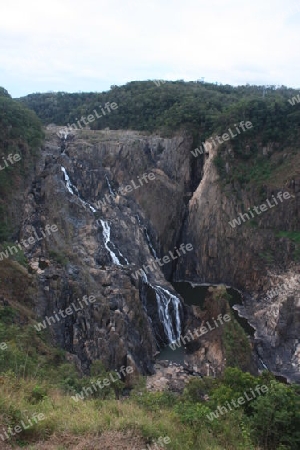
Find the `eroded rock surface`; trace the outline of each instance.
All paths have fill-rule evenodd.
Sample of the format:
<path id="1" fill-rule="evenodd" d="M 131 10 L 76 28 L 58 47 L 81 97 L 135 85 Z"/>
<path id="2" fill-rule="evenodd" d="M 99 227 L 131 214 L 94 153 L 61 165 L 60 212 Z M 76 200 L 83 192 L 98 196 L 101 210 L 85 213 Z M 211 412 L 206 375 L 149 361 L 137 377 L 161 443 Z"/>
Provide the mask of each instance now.
<path id="1" fill-rule="evenodd" d="M 290 192 L 294 197 L 258 217 L 259 228 L 252 227 L 247 222 L 233 229 L 228 222 L 251 207 L 262 202 L 280 189 L 266 188 L 260 202 L 254 192 L 222 186 L 213 162 L 215 149 L 207 143 L 208 152 L 196 158 L 191 155 L 192 139 L 186 134 L 168 138 L 131 131 L 75 131 L 64 137 L 56 135 L 60 128 L 54 127 L 47 130 L 46 143 L 36 167 L 36 174 L 26 195 L 26 201 L 20 214 L 22 223 L 18 240 L 31 236 L 34 230 L 44 230 L 47 224 L 55 224 L 59 230 L 25 249 L 25 253 L 29 261 L 32 284 L 39 287 L 32 290 L 35 310 L 41 321 L 66 308 L 86 295 L 95 295 L 95 302 L 48 326 L 54 341 L 74 356 L 82 371 L 87 371 L 93 359 L 102 359 L 107 367 L 116 369 L 123 365 L 132 365 L 139 373 L 153 373 L 154 357 L 159 347 L 168 342 L 168 332 L 160 315 L 156 286 L 176 295 L 168 280 L 186 280 L 198 283 L 222 283 L 238 288 L 244 293 L 245 301 L 243 313 L 256 328 L 258 346 L 262 360 L 270 369 L 294 379 L 299 375 L 299 315 L 298 280 L 292 291 L 271 300 L 266 299 L 266 292 L 275 285 L 279 276 L 284 280 L 299 275 L 299 265 L 290 263 L 294 249 L 289 240 L 276 238 L 273 229 L 284 230 L 290 221 L 299 221 L 299 179 L 280 188 Z M 180 301 L 177 313 L 175 304 L 171 298 L 166 309 L 172 329 L 181 334 L 193 312 Z M 192 243 L 193 250 L 166 264 L 155 264 L 155 257 L 162 258 L 182 243 Z M 219 347 L 210 342 L 208 350 L 204 345 L 199 350 L 197 358 L 201 364 L 206 362 L 200 355 L 209 352 L 209 360 L 215 358 L 219 366 L 225 365 Z M 272 277 L 269 272 L 270 264 L 263 258 L 269 251 L 274 256 Z M 143 175 L 151 173 L 156 177 L 151 181 L 141 182 Z M 145 277 L 136 271 L 151 265 Z M 119 190 L 129 185 L 133 187 L 126 192 Z M 226 170 L 231 170 L 229 162 Z"/>

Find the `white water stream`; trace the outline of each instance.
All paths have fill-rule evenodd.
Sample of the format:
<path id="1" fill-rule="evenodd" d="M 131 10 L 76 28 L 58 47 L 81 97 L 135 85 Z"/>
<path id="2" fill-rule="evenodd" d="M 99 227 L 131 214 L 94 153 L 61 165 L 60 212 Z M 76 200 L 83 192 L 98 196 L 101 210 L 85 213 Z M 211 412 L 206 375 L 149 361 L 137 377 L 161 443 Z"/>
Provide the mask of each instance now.
<path id="1" fill-rule="evenodd" d="M 153 246 L 147 229 L 142 223 L 140 218 L 138 214 L 136 216 L 138 220 L 138 223 L 143 230 L 145 234 L 149 249 L 150 249 L 150 251 L 155 258 L 157 258 L 157 254 Z"/>
<path id="2" fill-rule="evenodd" d="M 64 175 L 66 186 L 68 190 L 72 195 L 76 195 L 80 201 L 84 206 L 84 207 L 88 207 L 94 214 L 96 211 L 96 210 L 92 205 L 85 201 L 81 198 L 78 190 L 75 185 L 73 185 L 68 174 L 66 170 L 62 165 L 61 168 L 61 169 L 64 174 Z"/>
<path id="3" fill-rule="evenodd" d="M 145 273 L 142 275 L 143 283 L 150 285 L 155 292 L 158 309 L 159 318 L 164 328 L 165 333 L 169 343 L 176 341 L 180 338 L 181 332 L 181 323 L 180 316 L 181 302 L 175 295 L 171 293 L 166 289 L 160 286 L 156 286 L 151 284 L 148 279 Z M 175 313 L 175 326 L 173 325 L 172 314 L 172 309 Z"/>
<path id="4" fill-rule="evenodd" d="M 110 194 L 114 197 L 116 197 L 116 195 L 113 190 L 109 180 L 106 174 L 105 176 L 107 184 Z"/>
<path id="5" fill-rule="evenodd" d="M 104 243 L 105 247 L 108 251 L 111 257 L 113 263 L 117 265 L 121 265 L 121 264 L 118 258 L 114 252 L 109 248 L 108 244 L 110 241 L 110 228 L 109 223 L 101 219 L 100 220 L 103 230 Z"/>

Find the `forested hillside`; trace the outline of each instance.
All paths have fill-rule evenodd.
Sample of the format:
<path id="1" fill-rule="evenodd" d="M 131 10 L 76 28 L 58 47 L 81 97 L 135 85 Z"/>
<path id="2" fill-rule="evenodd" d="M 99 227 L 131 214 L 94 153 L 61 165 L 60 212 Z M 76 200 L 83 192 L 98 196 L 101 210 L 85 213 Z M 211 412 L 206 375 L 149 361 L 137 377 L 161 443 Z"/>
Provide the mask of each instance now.
<path id="1" fill-rule="evenodd" d="M 42 125 L 35 113 L 28 109 L 22 104 L 12 99 L 6 90 L 0 87 L 0 171 L 0 241 L 10 236 L 15 227 L 12 223 L 14 218 L 10 212 L 10 199 L 15 187 L 24 184 L 29 173 L 33 168 L 35 159 L 38 155 L 37 149 L 41 146 L 43 139 Z"/>
<path id="2" fill-rule="evenodd" d="M 248 85 L 236 87 L 199 82 L 148 82 L 132 82 L 122 86 L 112 86 L 108 92 L 98 93 L 78 93 L 70 94 L 62 92 L 29 95 L 19 100 L 25 105 L 34 110 L 44 124 L 53 123 L 64 126 L 75 124 L 83 116 L 94 115 L 95 120 L 88 125 L 93 129 L 131 129 L 151 132 L 156 131 L 163 135 L 171 135 L 175 132 L 184 130 L 192 134 L 195 149 L 205 140 L 217 134 L 223 135 L 230 128 L 233 132 L 241 121 L 251 121 L 252 128 L 238 135 L 228 143 L 223 143 L 218 151 L 219 155 L 215 161 L 224 180 L 231 182 L 237 181 L 243 185 L 253 181 L 260 183 L 269 178 L 273 170 L 282 165 L 283 156 L 279 155 L 271 161 L 271 152 L 263 159 L 261 148 L 267 146 L 280 153 L 283 145 L 290 148 L 297 153 L 297 139 L 300 134 L 300 109 L 296 102 L 291 102 L 298 92 L 285 86 L 277 87 L 252 86 Z M 106 102 L 118 104 L 117 109 L 99 118 L 95 114 Z M 235 170 L 228 173 L 225 169 L 228 158 L 224 152 L 229 146 L 234 150 L 235 160 L 229 162 L 235 166 Z"/>
<path id="3" fill-rule="evenodd" d="M 152 81 L 139 82 L 129 82 L 123 86 L 112 86 L 108 92 L 96 93 L 75 93 L 71 94 L 63 92 L 38 93 L 29 95 L 20 99 L 27 107 L 34 110 L 44 124 L 54 123 L 65 126 L 73 123 L 82 116 L 86 116 L 96 111 L 107 102 L 114 102 L 118 104 L 118 109 L 90 124 L 92 129 L 103 129 L 107 127 L 114 129 L 128 129 L 152 131 L 158 130 L 166 132 L 177 131 L 182 127 L 192 131 L 202 140 L 209 137 L 217 130 L 224 132 L 226 128 L 236 122 L 244 119 L 252 121 L 255 127 L 264 128 L 263 139 L 285 139 L 300 121 L 300 114 L 299 109 L 291 107 L 287 100 L 296 95 L 296 91 L 283 86 L 279 88 L 249 85 L 237 87 L 198 82 L 185 82 L 181 81 L 156 83 Z"/>
<path id="4" fill-rule="evenodd" d="M 48 244 L 44 242 L 1 262 L 0 285 L 0 341 L 5 346 L 0 348 L 0 417 L 7 447 L 32 449 L 111 448 L 115 443 L 125 450 L 153 445 L 161 436 L 169 440 L 164 449 L 179 450 L 298 450 L 300 443 L 299 386 L 282 383 L 268 370 L 257 376 L 240 370 L 245 358 L 241 349 L 250 346 L 250 339 L 236 322 L 228 303 L 231 319 L 221 338 L 226 356 L 223 374 L 210 376 L 190 371 L 183 388 L 154 392 L 148 388 L 148 379 L 137 373 L 130 379 L 119 379 L 98 389 L 89 387 L 116 377 L 117 363 L 104 365 L 104 349 L 84 373 L 76 352 L 83 340 L 89 344 L 88 352 L 94 351 L 93 333 L 100 343 L 108 343 L 107 353 L 110 357 L 115 347 L 122 350 L 117 334 L 125 341 L 147 329 L 142 319 L 136 320 L 134 315 L 141 303 L 138 290 L 129 277 L 129 266 L 112 264 L 105 243 L 105 227 L 111 226 L 111 238 L 125 255 L 138 247 L 138 258 L 146 248 L 148 256 L 152 227 L 140 225 L 139 210 L 132 199 L 126 198 L 95 213 L 85 206 L 93 204 L 92 192 L 109 193 L 109 188 L 124 185 L 123 173 L 132 179 L 131 166 L 137 165 L 137 175 L 144 167 L 155 170 L 157 179 L 140 202 L 146 210 L 153 198 L 153 217 L 166 216 L 168 203 L 174 205 L 201 182 L 203 157 L 193 157 L 190 151 L 212 136 L 222 135 L 242 122 L 250 121 L 253 126 L 219 147 L 214 161 L 222 180 L 207 177 L 206 184 L 219 185 L 224 197 L 202 194 L 200 208 L 190 212 L 190 226 L 196 235 L 203 223 L 209 224 L 197 241 L 191 240 L 200 252 L 194 257 L 197 263 L 207 251 L 213 268 L 228 265 L 232 273 L 238 268 L 250 280 L 251 272 L 241 268 L 233 235 L 226 241 L 227 229 L 219 238 L 229 256 L 229 262 L 213 253 L 215 242 L 207 237 L 217 222 L 229 227 L 218 213 L 226 208 L 227 196 L 242 204 L 247 193 L 253 205 L 257 204 L 256 190 L 263 199 L 270 197 L 272 183 L 280 189 L 292 181 L 299 168 L 298 144 L 300 117 L 299 105 L 289 103 L 297 91 L 283 87 L 240 86 L 235 87 L 196 82 L 132 82 L 103 93 L 57 93 L 35 94 L 14 101 L 4 89 L 0 89 L 0 143 L 2 167 L 0 171 L 0 250 L 14 242 L 29 224 L 40 229 L 43 223 L 58 223 L 61 237 Z M 103 108 L 106 102 L 118 104 L 118 108 L 89 124 L 92 129 L 143 130 L 142 137 L 132 132 L 133 140 L 144 139 L 139 149 L 124 141 L 128 133 L 116 132 L 116 139 L 101 132 L 81 131 L 63 142 L 56 133 L 57 129 L 47 130 L 48 140 L 43 144 L 42 123 L 66 126 Z M 100 296 L 96 306 L 55 324 L 65 348 L 53 340 L 52 328 L 37 332 L 36 321 L 54 313 L 66 301 L 79 296 L 80 289 Z M 251 229 L 258 237 L 262 228 L 289 239 L 299 259 L 297 221 L 277 230 L 275 222 L 251 221 Z M 174 146 L 153 145 L 154 163 L 146 151 L 150 132 L 155 143 L 155 132 L 168 136 L 180 134 Z M 294 329 L 289 310 L 281 312 L 279 333 L 286 346 Z M 10 432 L 38 411 L 45 419 L 16 434 Z M 219 315 L 213 311 L 227 295 L 216 292 L 208 303 L 214 318 Z M 183 221 L 175 209 L 173 222 L 166 220 L 168 231 Z M 138 349 L 145 353 L 149 340 L 136 338 Z M 253 238 L 244 231 L 242 252 Z M 127 318 L 132 316 L 134 325 L 126 335 Z M 211 216 L 202 208 L 210 203 L 213 207 Z M 123 156 L 119 150 L 119 138 L 125 142 Z M 140 236 L 143 244 L 138 246 L 131 236 Z M 178 175 L 176 171 L 185 164 L 189 168 Z M 270 233 L 263 240 L 270 249 Z M 279 244 L 276 257 L 282 264 Z M 208 346 L 214 349 L 216 341 L 208 341 Z M 132 345 L 129 362 L 134 361 Z M 21 157 L 16 160 L 8 157 L 17 154 Z M 179 180 L 184 189 L 178 193 Z M 186 329 L 193 325 L 194 321 L 186 323 Z M 104 337 L 98 340 L 98 328 Z M 62 143 L 69 147 L 62 153 Z M 62 166 L 70 176 L 63 176 Z M 88 273 L 90 259 L 94 265 Z M 91 154 L 83 148 L 94 148 Z M 123 231 L 126 244 L 122 247 Z M 90 338 L 85 338 L 85 328 Z"/>

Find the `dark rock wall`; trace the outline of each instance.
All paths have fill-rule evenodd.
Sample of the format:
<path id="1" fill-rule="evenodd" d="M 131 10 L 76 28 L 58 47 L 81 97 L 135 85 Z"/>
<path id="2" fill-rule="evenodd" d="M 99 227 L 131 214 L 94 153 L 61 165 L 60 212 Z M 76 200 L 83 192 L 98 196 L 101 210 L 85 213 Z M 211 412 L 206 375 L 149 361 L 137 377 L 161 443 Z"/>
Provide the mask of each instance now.
<path id="1" fill-rule="evenodd" d="M 273 229 L 283 230 L 292 222 L 297 222 L 299 215 L 298 179 L 290 185 L 271 190 L 267 188 L 260 199 L 251 191 L 234 192 L 221 184 L 212 160 L 215 150 L 196 158 L 191 155 L 192 139 L 187 135 L 179 135 L 170 139 L 129 131 L 83 131 L 69 136 L 63 145 L 54 128 L 47 131 L 47 140 L 24 206 L 20 238 L 31 235 L 33 225 L 37 229 L 56 223 L 58 231 L 27 250 L 26 254 L 39 285 L 35 298 L 36 311 L 41 319 L 55 311 L 65 308 L 83 295 L 94 295 L 97 299 L 94 303 L 49 327 L 54 340 L 71 353 L 77 355 L 83 370 L 87 371 L 92 360 L 101 358 L 109 368 L 116 368 L 131 361 L 139 372 L 150 374 L 157 345 L 155 330 L 161 327 L 154 315 L 150 318 L 141 299 L 141 276 L 134 277 L 135 271 L 154 262 L 148 239 L 160 259 L 177 245 L 191 243 L 194 249 L 172 262 L 158 266 L 147 274 L 151 284 L 163 286 L 173 292 L 171 285 L 166 280 L 186 280 L 210 283 L 224 283 L 243 290 L 246 300 L 244 313 L 257 328 L 257 336 L 262 342 L 262 357 L 272 369 L 282 373 L 292 353 L 293 365 L 288 372 L 297 373 L 299 366 L 296 333 L 286 333 L 293 308 L 287 306 L 285 298 L 275 298 L 272 325 L 265 326 L 256 311 L 270 309 L 265 301 L 266 291 L 274 284 L 281 273 L 282 283 L 290 270 L 293 277 L 298 271 L 297 265 L 291 266 L 293 247 L 286 238 L 277 239 Z M 232 229 L 228 222 L 250 207 L 260 204 L 279 190 L 288 191 L 295 197 L 258 216 L 259 228 L 251 226 L 250 221 Z M 101 206 L 98 202 L 104 200 L 112 188 L 114 192 L 134 181 L 136 186 L 145 172 L 155 174 L 155 179 L 125 194 L 108 200 Z M 104 242 L 101 219 L 109 223 L 111 246 L 123 265 L 114 265 Z M 61 166 L 65 167 L 73 185 L 78 189 L 75 196 L 68 192 Z M 265 260 L 271 255 L 273 259 L 273 272 L 270 276 L 270 262 Z M 293 330 L 298 329 L 297 315 L 293 320 Z M 291 293 L 294 304 L 298 305 L 295 290 Z M 152 309 L 157 307 L 153 294 Z M 96 208 L 97 212 L 93 213 L 88 204 Z M 276 340 L 269 338 L 275 334 Z M 186 315 L 191 313 L 185 308 Z"/>

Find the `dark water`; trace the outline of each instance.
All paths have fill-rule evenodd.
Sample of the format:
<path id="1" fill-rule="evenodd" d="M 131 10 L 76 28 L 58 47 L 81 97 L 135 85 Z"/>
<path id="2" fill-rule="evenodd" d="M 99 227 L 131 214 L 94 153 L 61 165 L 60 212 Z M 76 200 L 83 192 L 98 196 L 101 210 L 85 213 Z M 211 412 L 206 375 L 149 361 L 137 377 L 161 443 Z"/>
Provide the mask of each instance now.
<path id="1" fill-rule="evenodd" d="M 190 306 L 194 305 L 204 309 L 204 304 L 207 291 L 210 286 L 208 285 L 196 285 L 192 286 L 189 282 L 173 282 L 172 285 L 176 291 L 176 292 L 180 294 L 184 301 L 184 303 Z M 177 348 L 173 350 L 167 345 L 159 354 L 156 359 L 161 360 L 167 360 L 183 364 L 184 360 L 184 347 Z M 247 320 L 239 316 L 236 310 L 232 309 L 235 318 L 245 331 L 247 335 L 254 336 L 255 329 L 249 324 Z M 242 296 L 238 291 L 232 288 L 227 288 L 227 293 L 231 295 L 231 299 L 229 301 L 229 305 L 232 306 L 242 304 Z"/>
<path id="2" fill-rule="evenodd" d="M 194 287 L 188 282 L 173 282 L 172 284 L 175 290 L 180 294 L 184 301 L 188 306 L 194 305 L 198 306 L 202 309 L 204 309 L 204 303 L 207 291 L 210 286 L 206 285 L 194 285 Z M 183 364 L 184 360 L 184 347 L 177 348 L 173 351 L 168 345 L 160 353 L 157 358 L 163 360 L 163 359 Z M 235 318 L 249 337 L 254 337 L 255 330 L 245 318 L 240 317 L 236 310 L 232 309 Z M 242 305 L 242 296 L 240 292 L 228 286 L 226 290 L 231 297 L 229 301 L 228 301 L 231 308 L 235 305 Z M 286 378 L 283 376 L 275 375 L 276 379 L 284 383 L 288 383 Z M 260 370 L 268 369 L 257 353 L 257 357 L 261 364 Z"/>
<path id="3" fill-rule="evenodd" d="M 252 336 L 250 337 L 254 337 L 255 330 L 249 323 L 247 319 L 240 317 L 237 311 L 233 309 L 234 316 L 237 321 L 242 327 L 246 333 L 246 334 Z M 242 305 L 242 295 L 236 290 L 232 288 L 227 288 L 227 293 L 231 295 L 231 299 L 229 301 L 230 306 L 232 307 L 235 305 Z"/>
<path id="4" fill-rule="evenodd" d="M 184 300 L 184 303 L 191 306 L 192 305 L 200 306 L 201 309 L 203 309 L 205 298 L 207 291 L 210 286 L 193 286 L 189 283 L 185 281 L 172 283 L 172 285 L 178 294 L 180 294 Z M 255 331 L 253 327 L 249 323 L 247 319 L 240 317 L 237 311 L 233 309 L 233 313 L 235 318 L 248 335 L 253 336 Z M 242 295 L 235 289 L 229 287 L 225 289 L 232 298 L 228 302 L 231 308 L 235 305 L 242 305 Z"/>
<path id="5" fill-rule="evenodd" d="M 198 285 L 193 287 L 189 282 L 173 282 L 172 284 L 175 290 L 181 295 L 184 300 L 185 304 L 190 305 L 194 305 L 198 306 L 203 310 L 205 298 L 209 286 Z M 248 323 L 247 319 L 240 317 L 237 311 L 233 309 L 233 313 L 235 318 L 245 331 L 247 335 L 254 336 L 255 329 Z M 240 293 L 236 290 L 232 288 L 226 288 L 227 293 L 231 295 L 231 300 L 229 300 L 229 304 L 232 308 L 235 305 L 242 305 L 242 297 Z"/>
<path id="6" fill-rule="evenodd" d="M 197 286 L 193 287 L 189 282 L 173 282 L 172 284 L 175 290 L 181 295 L 184 300 L 185 304 L 190 305 L 188 306 L 195 305 L 200 306 L 202 310 L 205 299 L 206 294 L 209 287 L 210 286 Z"/>
<path id="7" fill-rule="evenodd" d="M 179 364 L 183 365 L 184 361 L 184 347 L 182 346 L 173 350 L 168 346 L 167 346 L 165 347 L 164 347 L 156 358 L 158 360 L 166 360 L 178 363 Z"/>

